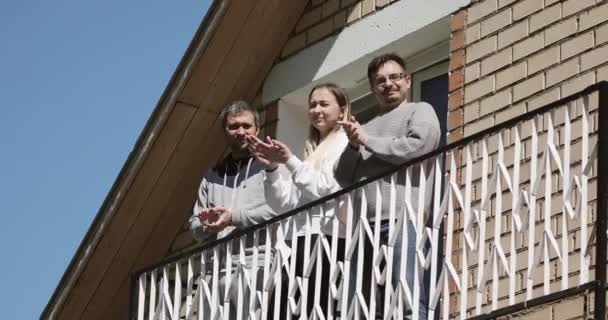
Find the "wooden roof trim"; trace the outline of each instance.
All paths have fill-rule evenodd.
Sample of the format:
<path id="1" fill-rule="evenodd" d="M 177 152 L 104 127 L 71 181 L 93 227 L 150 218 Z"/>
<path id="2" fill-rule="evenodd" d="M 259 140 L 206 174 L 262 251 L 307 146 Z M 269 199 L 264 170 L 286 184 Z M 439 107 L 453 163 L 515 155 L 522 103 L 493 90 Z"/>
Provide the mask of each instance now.
<path id="1" fill-rule="evenodd" d="M 65 299 L 76 282 L 93 250 L 105 231 L 105 227 L 112 218 L 116 208 L 130 187 L 133 180 L 139 171 L 159 133 L 162 129 L 176 102 L 179 94 L 190 76 L 198 59 L 206 49 L 208 41 L 213 34 L 218 23 L 229 4 L 231 0 L 213 0 L 203 20 L 193 38 L 182 59 L 178 65 L 160 99 L 135 144 L 112 187 L 87 231 L 76 252 L 72 258 L 47 304 L 41 314 L 40 319 L 53 319 L 62 305 Z"/>

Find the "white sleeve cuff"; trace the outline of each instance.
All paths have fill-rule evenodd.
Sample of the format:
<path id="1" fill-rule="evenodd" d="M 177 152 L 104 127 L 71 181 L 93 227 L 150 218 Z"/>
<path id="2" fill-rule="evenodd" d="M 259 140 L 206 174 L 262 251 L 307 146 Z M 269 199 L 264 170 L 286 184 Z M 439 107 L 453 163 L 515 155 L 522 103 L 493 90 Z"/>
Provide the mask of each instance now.
<path id="1" fill-rule="evenodd" d="M 287 161 L 285 164 L 285 165 L 290 172 L 293 173 L 302 165 L 302 161 L 299 159 L 294 155 L 292 155 Z"/>
<path id="2" fill-rule="evenodd" d="M 272 184 L 278 180 L 279 180 L 281 176 L 279 172 L 280 171 L 278 167 L 277 169 L 274 170 L 269 172 L 270 171 L 264 171 L 265 175 L 265 177 L 264 181 L 269 183 Z"/>

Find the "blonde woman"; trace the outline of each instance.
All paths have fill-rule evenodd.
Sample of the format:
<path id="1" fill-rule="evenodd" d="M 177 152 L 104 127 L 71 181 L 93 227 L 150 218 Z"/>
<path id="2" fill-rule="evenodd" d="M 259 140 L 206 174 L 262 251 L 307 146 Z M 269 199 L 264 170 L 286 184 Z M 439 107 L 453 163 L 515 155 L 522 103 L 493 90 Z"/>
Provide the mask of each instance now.
<path id="1" fill-rule="evenodd" d="M 338 122 L 350 118 L 350 104 L 344 91 L 338 86 L 332 83 L 317 84 L 310 92 L 308 115 L 310 122 L 309 135 L 305 143 L 304 162 L 295 156 L 284 143 L 267 138 L 264 142 L 252 136 L 249 143 L 256 158 L 266 165 L 265 194 L 268 205 L 278 213 L 283 213 L 341 189 L 334 177 L 333 168 L 340 155 L 348 143 L 348 139 Z M 311 253 L 304 253 L 305 234 L 317 235 L 321 233 L 330 236 L 344 236 L 344 226 L 337 223 L 335 218 L 345 211 L 335 200 L 298 214 L 289 223 L 286 239 L 290 241 L 295 233 L 298 250 L 296 258 L 296 275 L 301 275 L 304 256 Z M 311 310 L 315 280 L 309 277 L 307 310 Z M 322 309 L 326 310 L 328 289 L 324 287 L 319 301 Z M 328 261 L 324 261 L 322 283 L 327 287 L 329 265 Z M 338 241 L 338 253 L 342 254 L 343 241 Z M 282 164 L 288 173 L 277 168 Z"/>

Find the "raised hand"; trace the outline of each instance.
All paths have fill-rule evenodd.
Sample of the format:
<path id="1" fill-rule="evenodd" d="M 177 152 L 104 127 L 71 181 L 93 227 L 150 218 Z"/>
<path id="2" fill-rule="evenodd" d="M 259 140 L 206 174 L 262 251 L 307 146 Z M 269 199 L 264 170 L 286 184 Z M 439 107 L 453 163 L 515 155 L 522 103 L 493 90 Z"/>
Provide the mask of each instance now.
<path id="1" fill-rule="evenodd" d="M 283 143 L 277 140 L 271 139 L 267 136 L 267 140 L 272 143 L 273 149 L 273 158 L 278 162 L 283 163 L 283 164 L 287 162 L 292 155 L 292 153 L 288 147 Z"/>
<path id="2" fill-rule="evenodd" d="M 353 115 L 348 121 L 338 121 L 338 124 L 340 124 L 344 130 L 351 144 L 358 145 L 365 145 L 367 141 L 368 136 L 367 134 L 359 122 L 355 118 Z"/>
<path id="3" fill-rule="evenodd" d="M 273 170 L 277 168 L 277 164 L 274 160 L 269 159 L 263 151 L 264 150 L 271 147 L 255 136 L 248 136 L 246 138 L 249 150 L 254 157 L 260 162 L 264 165 L 267 170 Z"/>
<path id="4" fill-rule="evenodd" d="M 289 148 L 284 144 L 278 140 L 274 140 L 269 137 L 267 137 L 265 141 L 263 141 L 256 137 L 249 137 L 248 143 L 251 149 L 250 150 L 254 156 L 262 161 L 268 161 L 271 163 L 286 163 L 292 154 Z"/>

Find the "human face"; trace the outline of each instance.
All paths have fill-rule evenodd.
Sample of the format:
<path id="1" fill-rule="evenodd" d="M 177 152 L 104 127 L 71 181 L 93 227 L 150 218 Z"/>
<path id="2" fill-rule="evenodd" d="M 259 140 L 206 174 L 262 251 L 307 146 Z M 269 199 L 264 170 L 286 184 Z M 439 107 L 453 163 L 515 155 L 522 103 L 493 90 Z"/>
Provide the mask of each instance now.
<path id="1" fill-rule="evenodd" d="M 386 61 L 379 69 L 375 77 L 374 83 L 372 85 L 372 89 L 380 105 L 381 109 L 386 110 L 390 110 L 407 101 L 409 89 L 411 85 L 411 80 L 410 76 L 406 74 L 404 69 L 399 64 L 394 61 Z"/>
<path id="2" fill-rule="evenodd" d="M 246 111 L 234 114 L 228 114 L 226 120 L 225 132 L 228 142 L 233 153 L 238 156 L 248 154 L 246 138 L 249 135 L 256 136 L 259 130 L 256 125 L 254 115 L 252 112 Z"/>
<path id="3" fill-rule="evenodd" d="M 321 138 L 323 138 L 334 129 L 340 119 L 341 121 L 342 109 L 336 99 L 336 98 L 332 92 L 326 88 L 318 88 L 310 96 L 308 116 L 312 126 L 319 131 Z"/>

